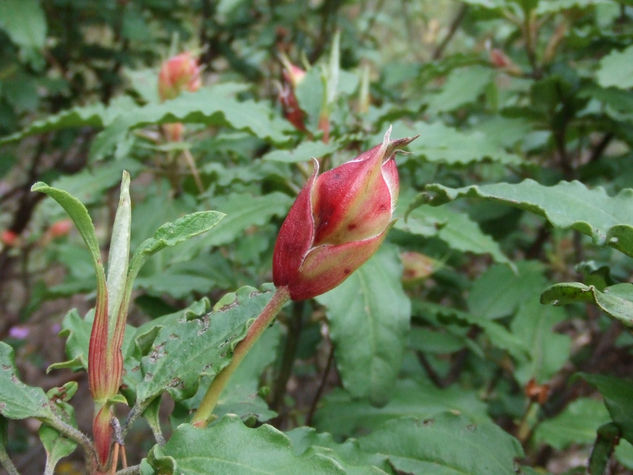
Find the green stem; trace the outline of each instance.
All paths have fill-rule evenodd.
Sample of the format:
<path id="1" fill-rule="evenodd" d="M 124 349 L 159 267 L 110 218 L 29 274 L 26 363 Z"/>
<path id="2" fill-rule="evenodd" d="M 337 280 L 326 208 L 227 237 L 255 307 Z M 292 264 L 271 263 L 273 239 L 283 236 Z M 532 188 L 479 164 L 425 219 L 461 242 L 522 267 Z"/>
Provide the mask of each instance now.
<path id="1" fill-rule="evenodd" d="M 6 471 L 10 475 L 20 475 L 17 469 L 11 460 L 6 450 L 4 445 L 0 439 L 0 464 Z"/>
<path id="2" fill-rule="evenodd" d="M 198 409 L 193 417 L 192 422 L 196 427 L 204 427 L 206 426 L 223 390 L 227 384 L 231 376 L 239 366 L 241 362 L 255 343 L 274 319 L 285 303 L 289 300 L 290 296 L 288 288 L 286 286 L 277 288 L 273 296 L 257 318 L 249 328 L 246 337 L 236 345 L 231 361 L 214 379 L 208 389 Z"/>

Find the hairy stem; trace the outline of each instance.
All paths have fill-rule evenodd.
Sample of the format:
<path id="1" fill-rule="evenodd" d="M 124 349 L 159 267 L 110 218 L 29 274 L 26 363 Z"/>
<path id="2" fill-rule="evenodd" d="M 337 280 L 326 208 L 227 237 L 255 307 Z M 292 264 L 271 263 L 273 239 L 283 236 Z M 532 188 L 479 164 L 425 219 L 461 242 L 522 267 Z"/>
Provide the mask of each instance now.
<path id="1" fill-rule="evenodd" d="M 97 462 L 96 453 L 92 441 L 82 432 L 78 429 L 68 424 L 61 419 L 56 417 L 45 420 L 45 423 L 53 428 L 69 439 L 77 443 L 82 448 L 86 462 L 86 466 L 88 470 L 88 473 L 93 473 L 96 469 L 96 460 Z"/>
<path id="2" fill-rule="evenodd" d="M 230 378 L 255 343 L 274 319 L 285 303 L 289 300 L 290 296 L 288 288 L 286 286 L 277 288 L 272 298 L 265 307 L 257 318 L 249 328 L 246 337 L 236 345 L 231 361 L 215 378 L 209 387 L 198 409 L 193 417 L 192 422 L 196 427 L 205 427 L 209 420 L 223 390 L 227 384 Z"/>

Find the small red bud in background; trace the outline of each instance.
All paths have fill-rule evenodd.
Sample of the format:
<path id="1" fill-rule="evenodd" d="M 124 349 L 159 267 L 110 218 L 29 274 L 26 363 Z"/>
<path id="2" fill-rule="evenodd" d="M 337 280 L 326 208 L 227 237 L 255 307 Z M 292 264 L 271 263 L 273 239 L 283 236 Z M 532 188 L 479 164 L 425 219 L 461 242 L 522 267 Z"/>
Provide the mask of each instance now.
<path id="1" fill-rule="evenodd" d="M 69 233 L 73 225 L 72 221 L 69 219 L 62 219 L 52 224 L 48 230 L 48 232 L 52 238 L 57 238 L 65 236 Z"/>
<path id="2" fill-rule="evenodd" d="M 306 71 L 290 62 L 286 56 L 282 54 L 280 57 L 284 67 L 282 72 L 283 80 L 283 85 L 279 85 L 278 99 L 282 107 L 285 117 L 296 128 L 301 131 L 306 132 L 305 121 L 305 112 L 300 107 L 295 92 L 296 89 L 303 80 L 306 74 Z"/>
<path id="3" fill-rule="evenodd" d="M 13 231 L 11 230 L 4 230 L 0 235 L 0 240 L 5 246 L 9 247 L 13 247 L 17 245 L 19 240 L 19 235 Z"/>
<path id="4" fill-rule="evenodd" d="M 318 163 L 315 159 L 315 171 L 301 191 L 282 225 L 275 246 L 273 258 L 273 281 L 277 287 L 287 286 L 293 300 L 308 299 L 326 292 L 337 286 L 374 254 L 384 239 L 392 221 L 399 190 L 398 174 L 395 159 L 395 152 L 409 143 L 417 137 L 390 140 L 390 130 L 386 133 L 382 144 L 378 145 L 343 164 L 318 176 Z"/>
<path id="5" fill-rule="evenodd" d="M 411 251 L 407 251 L 400 254 L 403 267 L 402 281 L 405 283 L 413 283 L 424 279 L 432 275 L 439 266 L 437 261 L 421 253 Z"/>
<path id="6" fill-rule="evenodd" d="M 199 89 L 201 85 L 200 68 L 197 61 L 189 51 L 175 56 L 163 62 L 159 74 L 158 85 L 159 95 L 162 101 L 175 98 L 183 91 L 186 90 L 193 92 Z"/>
<path id="7" fill-rule="evenodd" d="M 162 129 L 166 137 L 169 142 L 178 142 L 182 141 L 184 134 L 184 124 L 178 122 L 174 123 L 163 124 Z"/>

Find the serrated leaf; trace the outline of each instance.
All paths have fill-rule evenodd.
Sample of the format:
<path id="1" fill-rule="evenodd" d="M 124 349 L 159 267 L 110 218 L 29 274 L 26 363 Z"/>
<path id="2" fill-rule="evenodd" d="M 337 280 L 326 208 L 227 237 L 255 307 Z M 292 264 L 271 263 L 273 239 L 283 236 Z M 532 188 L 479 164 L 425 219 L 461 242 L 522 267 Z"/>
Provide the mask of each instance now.
<path id="1" fill-rule="evenodd" d="M 522 163 L 522 159 L 517 155 L 507 152 L 494 140 L 489 138 L 483 133 L 477 130 L 463 131 L 447 126 L 440 122 L 429 123 L 417 122 L 410 126 L 406 126 L 400 123 L 394 124 L 393 136 L 403 136 L 420 134 L 420 138 L 407 146 L 412 154 L 409 160 L 421 155 L 425 160 L 435 163 L 443 163 L 456 166 L 469 164 L 474 162 L 491 161 L 509 165 L 517 165 Z"/>
<path id="2" fill-rule="evenodd" d="M 28 386 L 18 379 L 17 372 L 14 361 L 14 352 L 12 347 L 4 342 L 0 342 L 0 414 L 9 419 L 24 419 L 30 417 L 35 417 L 44 420 L 51 419 L 54 415 L 49 405 L 49 401 L 44 391 L 39 387 Z"/>
<path id="3" fill-rule="evenodd" d="M 262 157 L 263 160 L 288 163 L 296 163 L 310 160 L 312 158 L 320 158 L 330 154 L 338 150 L 341 146 L 338 142 L 332 141 L 327 144 L 321 141 L 303 141 L 293 149 L 286 150 L 284 149 L 276 149 L 269 152 Z"/>
<path id="4" fill-rule="evenodd" d="M 633 326 L 633 284 L 629 283 L 623 283 L 614 285 L 606 288 L 602 291 L 598 290 L 595 286 L 582 284 L 577 282 L 555 284 L 546 289 L 541 296 L 541 302 L 545 304 L 561 305 L 576 302 L 592 302 L 599 306 L 605 313 L 611 316 L 627 326 Z"/>
<path id="5" fill-rule="evenodd" d="M 311 449 L 318 453 L 333 459 L 344 468 L 345 473 L 357 474 L 360 475 L 369 473 L 380 474 L 388 473 L 389 468 L 386 462 L 386 457 L 382 455 L 366 452 L 361 449 L 357 440 L 353 439 L 348 439 L 343 443 L 336 443 L 330 433 L 318 433 L 314 428 L 308 427 L 298 427 L 284 434 L 291 440 L 295 454 L 300 455 Z"/>
<path id="6" fill-rule="evenodd" d="M 510 263 L 509 259 L 504 255 L 496 241 L 481 231 L 479 225 L 466 214 L 452 209 L 446 206 L 435 207 L 428 205 L 421 205 L 409 213 L 407 218 L 397 220 L 394 228 L 426 237 L 435 236 L 445 242 L 452 249 L 464 252 L 471 252 L 475 254 L 490 254 L 497 263 Z M 402 217 L 408 206 L 406 200 L 399 204 L 398 214 Z"/>
<path id="7" fill-rule="evenodd" d="M 486 403 L 482 402 L 476 392 L 456 386 L 440 389 L 428 381 L 416 381 L 405 379 L 399 379 L 392 387 L 392 397 L 388 404 L 380 408 L 371 405 L 367 398 L 359 399 L 354 398 L 344 390 L 336 389 L 326 395 L 321 402 L 321 406 L 315 414 L 314 425 L 319 431 L 332 433 L 335 437 L 362 434 L 375 429 L 388 420 L 404 416 L 412 416 L 426 418 L 445 411 L 450 411 L 467 414 L 471 419 L 479 421 L 488 420 Z"/>
<path id="8" fill-rule="evenodd" d="M 389 421 L 382 427 L 371 434 L 360 439 L 361 446 L 365 451 L 376 452 L 388 456 L 391 464 L 396 470 L 407 473 L 452 475 L 458 473 L 470 474 L 505 475 L 516 472 L 516 459 L 523 456 L 523 449 L 518 441 L 493 423 L 487 422 L 474 423 L 466 417 L 449 413 L 442 413 L 429 418 L 405 418 Z"/>
<path id="9" fill-rule="evenodd" d="M 633 189 L 624 189 L 611 198 L 601 186 L 591 190 L 578 181 L 562 182 L 552 186 L 542 185 L 531 179 L 527 179 L 517 184 L 503 183 L 484 185 L 475 185 L 459 188 L 451 188 L 437 184 L 427 185 L 420 199 L 435 205 L 460 198 L 471 197 L 482 198 L 527 210 L 544 217 L 555 226 L 566 229 L 571 228 L 592 237 L 597 244 L 607 244 L 633 257 L 633 246 L 616 239 L 608 239 L 614 227 L 617 230 L 625 227 L 633 232 Z"/>
<path id="10" fill-rule="evenodd" d="M 590 444 L 594 441 L 597 429 L 602 425 L 610 420 L 609 414 L 601 401 L 595 399 L 581 398 L 572 402 L 559 414 L 552 418 L 547 419 L 538 424 L 534 433 L 534 441 L 538 444 L 545 443 L 558 450 L 563 450 L 574 444 Z"/>
<path id="11" fill-rule="evenodd" d="M 237 416 L 226 416 L 205 429 L 196 428 L 188 424 L 182 424 L 175 430 L 170 439 L 164 446 L 154 446 L 148 457 L 149 462 L 157 472 L 183 475 L 206 473 L 213 467 L 213 472 L 220 474 L 238 473 L 243 474 L 312 474 L 335 473 L 345 474 L 344 470 L 332 460 L 311 450 L 307 451 L 301 455 L 295 455 L 290 441 L 286 435 L 269 425 L 263 425 L 256 429 L 248 429 Z"/>
<path id="12" fill-rule="evenodd" d="M 13 141 L 20 140 L 29 135 L 68 128 L 87 126 L 98 127 L 103 127 L 105 123 L 104 119 L 106 112 L 105 107 L 100 102 L 92 105 L 72 108 L 33 122 L 26 128 L 14 134 L 0 138 L 0 145 Z"/>
<path id="13" fill-rule="evenodd" d="M 199 378 L 205 375 L 214 376 L 229 363 L 234 346 L 245 336 L 250 320 L 257 317 L 271 297 L 271 292 L 262 292 L 250 287 L 243 287 L 234 294 L 230 302 L 200 318 L 186 321 L 163 321 L 164 326 L 160 329 L 153 342 L 151 352 L 141 360 L 141 369 L 144 379 L 137 385 L 137 397 L 142 405 L 149 402 L 164 391 L 168 391 L 175 400 L 190 398 L 197 390 Z"/>
<path id="14" fill-rule="evenodd" d="M 475 65 L 470 67 L 454 69 L 448 76 L 445 82 L 437 93 L 427 96 L 425 99 L 428 105 L 427 113 L 436 114 L 440 112 L 449 112 L 476 101 L 483 92 L 485 88 L 492 79 L 493 73 L 491 69 L 480 65 Z"/>
<path id="15" fill-rule="evenodd" d="M 601 59 L 599 64 L 599 68 L 596 74 L 597 82 L 603 87 L 616 87 L 622 89 L 628 89 L 633 87 L 633 45 L 621 51 L 613 51 L 609 54 Z"/>
<path id="16" fill-rule="evenodd" d="M 91 152 L 92 158 L 99 158 L 111 152 L 118 143 L 125 141 L 131 129 L 151 124 L 159 124 L 176 122 L 191 123 L 219 126 L 227 126 L 237 130 L 244 130 L 260 138 L 276 143 L 285 143 L 290 139 L 283 134 L 289 129 L 289 125 L 279 117 L 275 117 L 274 111 L 263 102 L 248 101 L 239 101 L 227 94 L 220 88 L 208 88 L 192 93 L 185 92 L 175 99 L 159 104 L 155 103 L 129 110 L 114 121 L 95 139 Z"/>
<path id="17" fill-rule="evenodd" d="M 248 194 L 231 194 L 216 203 L 217 208 L 226 213 L 226 217 L 208 238 L 207 243 L 216 246 L 233 242 L 249 227 L 269 223 L 271 216 L 284 216 L 292 203 L 292 198 L 280 192 L 274 192 L 255 198 Z"/>
<path id="18" fill-rule="evenodd" d="M 402 289 L 401 280 L 402 268 L 396 250 L 384 248 L 340 285 L 327 293 L 317 297 L 317 301 L 326 306 L 331 338 L 336 350 L 336 362 L 345 387 L 355 396 L 360 397 L 368 396 L 371 401 L 378 405 L 384 405 L 388 400 L 401 365 L 411 311 L 410 301 Z"/>
<path id="19" fill-rule="evenodd" d="M 598 389 L 604 398 L 604 402 L 612 419 L 618 426 L 621 432 L 622 437 L 633 444 L 633 382 L 627 379 L 598 374 L 579 373 L 579 376 Z"/>

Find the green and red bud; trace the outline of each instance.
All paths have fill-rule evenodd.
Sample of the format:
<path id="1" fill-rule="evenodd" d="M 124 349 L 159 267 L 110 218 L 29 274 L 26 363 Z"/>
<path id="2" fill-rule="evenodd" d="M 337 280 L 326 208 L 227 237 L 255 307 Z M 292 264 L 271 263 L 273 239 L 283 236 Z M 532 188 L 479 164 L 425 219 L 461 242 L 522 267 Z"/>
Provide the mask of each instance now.
<path id="1" fill-rule="evenodd" d="M 197 61 L 190 52 L 185 52 L 168 59 L 162 65 L 159 74 L 158 87 L 159 95 L 162 101 L 177 97 L 182 91 L 186 90 L 193 92 L 199 89 L 201 85 L 200 68 Z"/>
<path id="2" fill-rule="evenodd" d="M 305 113 L 300 107 L 295 92 L 296 89 L 303 80 L 306 74 L 306 71 L 290 62 L 286 56 L 282 54 L 280 57 L 284 67 L 282 74 L 284 81 L 282 85 L 278 85 L 278 99 L 282 107 L 285 118 L 299 130 L 306 132 L 305 121 Z"/>
<path id="3" fill-rule="evenodd" d="M 103 467 L 107 466 L 110 455 L 110 449 L 112 442 L 113 429 L 112 422 L 113 414 L 111 404 L 107 403 L 97 411 L 93 421 L 93 433 L 95 449 L 99 464 Z"/>
<path id="4" fill-rule="evenodd" d="M 390 129 L 382 143 L 363 153 L 356 158 L 318 176 L 318 163 L 315 159 L 315 171 L 298 196 L 280 229 L 273 255 L 273 281 L 277 287 L 287 286 L 292 300 L 302 300 L 311 298 L 326 292 L 337 286 L 374 254 L 384 239 L 392 221 L 399 190 L 398 174 L 395 159 L 395 152 L 409 143 L 417 137 L 390 140 Z"/>

